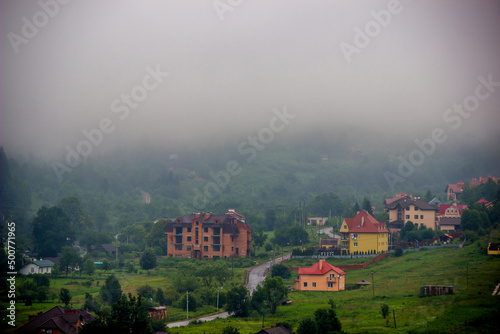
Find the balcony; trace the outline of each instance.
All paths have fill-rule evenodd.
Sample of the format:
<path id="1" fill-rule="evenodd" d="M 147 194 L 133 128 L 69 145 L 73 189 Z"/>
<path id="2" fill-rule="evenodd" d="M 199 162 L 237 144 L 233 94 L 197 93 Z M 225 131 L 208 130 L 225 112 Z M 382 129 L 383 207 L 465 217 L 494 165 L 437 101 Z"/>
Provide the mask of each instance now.
<path id="1" fill-rule="evenodd" d="M 327 279 L 327 282 L 330 282 L 335 283 L 336 281 L 336 277 L 330 278 L 329 276 Z"/>

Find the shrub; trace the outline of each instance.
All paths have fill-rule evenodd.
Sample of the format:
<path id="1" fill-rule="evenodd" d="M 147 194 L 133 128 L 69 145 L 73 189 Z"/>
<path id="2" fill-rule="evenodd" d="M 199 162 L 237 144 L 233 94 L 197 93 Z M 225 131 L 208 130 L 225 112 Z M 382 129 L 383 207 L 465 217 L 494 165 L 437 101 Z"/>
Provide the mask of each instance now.
<path id="1" fill-rule="evenodd" d="M 281 263 L 274 265 L 271 268 L 271 276 L 274 277 L 279 276 L 283 278 L 284 279 L 291 277 L 291 272 L 289 268 L 285 265 Z"/>
<path id="2" fill-rule="evenodd" d="M 389 306 L 387 304 L 383 304 L 381 307 L 381 312 L 384 319 L 386 319 L 389 314 Z"/>
<path id="3" fill-rule="evenodd" d="M 397 247 L 395 250 L 394 255 L 397 257 L 399 257 L 403 255 L 403 249 L 401 247 Z"/>

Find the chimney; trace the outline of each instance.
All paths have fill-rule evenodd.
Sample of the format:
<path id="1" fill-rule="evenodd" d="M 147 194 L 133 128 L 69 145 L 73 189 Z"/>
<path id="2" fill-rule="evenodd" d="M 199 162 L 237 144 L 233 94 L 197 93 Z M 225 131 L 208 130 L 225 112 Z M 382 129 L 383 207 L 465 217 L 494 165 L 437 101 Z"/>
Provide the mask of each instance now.
<path id="1" fill-rule="evenodd" d="M 319 263 L 319 269 L 321 272 L 323 264 L 324 260 L 320 260 Z"/>
<path id="2" fill-rule="evenodd" d="M 361 226 L 364 226 L 364 216 L 362 216 L 361 219 Z"/>

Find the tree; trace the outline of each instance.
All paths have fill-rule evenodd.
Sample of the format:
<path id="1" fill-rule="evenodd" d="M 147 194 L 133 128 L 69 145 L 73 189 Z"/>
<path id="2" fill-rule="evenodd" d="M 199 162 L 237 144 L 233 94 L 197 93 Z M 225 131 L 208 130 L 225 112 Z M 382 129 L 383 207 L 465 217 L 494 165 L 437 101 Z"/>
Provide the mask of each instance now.
<path id="1" fill-rule="evenodd" d="M 334 193 L 330 192 L 329 193 L 325 193 L 316 196 L 308 206 L 307 211 L 314 215 L 318 215 L 324 217 L 337 216 L 342 214 L 344 210 L 344 204 L 338 195 Z"/>
<path id="2" fill-rule="evenodd" d="M 121 297 L 122 293 L 121 286 L 117 278 L 113 275 L 110 275 L 106 280 L 104 285 L 100 290 L 99 295 L 102 301 L 108 304 L 113 304 L 117 302 Z"/>
<path id="3" fill-rule="evenodd" d="M 110 261 L 106 259 L 105 259 L 101 262 L 103 262 L 102 267 L 105 272 L 108 270 L 112 269 L 112 265 Z"/>
<path id="4" fill-rule="evenodd" d="M 479 228 L 480 221 L 481 219 L 478 211 L 476 210 L 463 210 L 461 220 L 461 229 L 464 231 L 470 230 L 471 231 L 477 231 Z"/>
<path id="5" fill-rule="evenodd" d="M 261 227 L 260 226 L 257 230 L 252 233 L 252 240 L 254 244 L 256 251 L 261 247 L 263 246 L 267 238 L 267 235 L 266 235 Z"/>
<path id="6" fill-rule="evenodd" d="M 68 289 L 64 288 L 61 288 L 59 292 L 59 300 L 64 303 L 65 307 L 67 308 L 72 298 Z"/>
<path id="7" fill-rule="evenodd" d="M 147 300 L 151 298 L 152 299 L 155 294 L 155 289 L 153 288 L 149 285 L 143 285 L 145 286 L 140 286 L 137 290 L 137 294 Z"/>
<path id="8" fill-rule="evenodd" d="M 145 237 L 147 247 L 153 247 L 158 246 L 162 251 L 163 255 L 167 255 L 167 237 L 165 233 L 164 234 L 164 229 L 168 221 L 164 219 L 158 219 L 154 224 L 150 231 Z"/>
<path id="9" fill-rule="evenodd" d="M 38 302 L 42 302 L 46 300 L 47 300 L 49 292 L 48 287 L 46 286 L 38 286 L 35 291 L 34 296 L 34 297 Z"/>
<path id="10" fill-rule="evenodd" d="M 272 266 L 271 269 L 271 275 L 272 277 L 276 277 L 278 276 L 284 279 L 291 277 L 291 272 L 289 268 L 285 265 L 281 263 L 279 263 L 277 264 Z"/>
<path id="11" fill-rule="evenodd" d="M 320 308 L 315 311 L 314 316 L 317 329 L 317 333 L 321 333 L 342 332 L 342 327 L 340 322 L 337 316 L 335 310 L 331 309 L 324 308 Z"/>
<path id="12" fill-rule="evenodd" d="M 250 298 L 249 293 L 246 287 L 242 285 L 238 286 L 234 286 L 227 294 L 227 299 L 225 308 L 228 313 L 233 314 L 238 317 L 244 317 L 248 316 L 250 309 Z"/>
<path id="13" fill-rule="evenodd" d="M 317 325 L 316 327 L 316 322 L 311 318 L 306 318 L 301 321 L 300 320 L 299 326 L 297 330 L 297 334 L 317 334 L 318 332 Z"/>
<path id="14" fill-rule="evenodd" d="M 189 294 L 187 297 L 185 292 L 178 301 L 176 307 L 180 308 L 185 311 L 187 310 L 187 308 L 188 306 L 190 311 L 196 311 L 196 309 L 198 305 L 197 300 L 193 295 L 194 294 Z M 186 300 L 188 297 L 189 305 L 189 307 L 187 304 Z"/>
<path id="15" fill-rule="evenodd" d="M 62 248 L 62 254 L 59 262 L 62 267 L 63 267 L 66 274 L 66 276 L 72 267 L 73 269 L 77 266 L 78 266 L 81 261 L 80 257 L 76 251 L 73 246 L 66 246 Z"/>
<path id="16" fill-rule="evenodd" d="M 362 207 L 362 209 L 367 211 L 370 215 L 373 215 L 373 212 L 371 203 L 367 197 L 364 197 Z"/>
<path id="17" fill-rule="evenodd" d="M 231 326 L 227 326 L 223 328 L 222 334 L 240 334 L 240 331 L 235 327 Z"/>
<path id="18" fill-rule="evenodd" d="M 142 269 L 147 270 L 152 269 L 156 267 L 156 256 L 152 249 L 148 248 L 143 254 L 140 259 L 140 265 Z"/>
<path id="19" fill-rule="evenodd" d="M 383 304 L 381 307 L 381 313 L 384 319 L 386 319 L 389 314 L 389 306 L 387 304 Z"/>
<path id="20" fill-rule="evenodd" d="M 152 334 L 153 332 L 151 324 L 151 320 L 148 316 L 147 309 L 143 307 L 141 297 L 137 298 L 129 294 L 128 297 L 124 295 L 112 305 L 111 313 L 99 312 L 98 311 L 96 319 L 83 326 L 81 330 L 81 334 L 106 334 L 111 333 L 148 334 Z"/>
<path id="21" fill-rule="evenodd" d="M 281 303 L 288 295 L 288 289 L 284 283 L 281 277 L 273 277 L 267 276 L 261 285 L 260 285 L 255 289 L 254 294 L 257 292 L 257 296 L 265 298 L 262 302 L 262 300 L 255 299 L 256 305 L 261 305 L 263 301 L 263 304 L 268 308 L 270 313 L 273 314 L 275 313 L 277 308 Z M 252 305 L 254 301 L 252 298 Z"/>
<path id="22" fill-rule="evenodd" d="M 85 295 L 85 302 L 83 308 L 85 310 L 91 312 L 96 312 L 100 310 L 100 305 L 93 297 L 90 293 L 86 292 Z"/>
<path id="23" fill-rule="evenodd" d="M 86 258 L 83 263 L 83 270 L 86 274 L 90 276 L 94 273 L 96 268 L 93 260 L 90 256 Z"/>
<path id="24" fill-rule="evenodd" d="M 61 208 L 54 206 L 49 208 L 42 206 L 38 211 L 32 222 L 33 232 L 33 236 L 38 252 L 41 257 L 56 257 L 63 247 L 71 245 L 74 236 L 69 219 Z"/>
<path id="25" fill-rule="evenodd" d="M 66 197 L 61 200 L 58 205 L 65 213 L 68 217 L 70 219 L 72 230 L 78 233 L 93 229 L 95 224 L 92 218 L 89 214 L 87 210 L 83 209 L 80 202 L 77 198 L 73 197 Z"/>
<path id="26" fill-rule="evenodd" d="M 428 189 L 424 197 L 424 199 L 428 204 L 433 198 L 432 194 L 430 190 L 431 189 Z"/>
<path id="27" fill-rule="evenodd" d="M 163 290 L 160 288 L 158 288 L 156 293 L 155 296 L 154 300 L 160 304 L 162 306 L 166 304 L 166 301 Z"/>

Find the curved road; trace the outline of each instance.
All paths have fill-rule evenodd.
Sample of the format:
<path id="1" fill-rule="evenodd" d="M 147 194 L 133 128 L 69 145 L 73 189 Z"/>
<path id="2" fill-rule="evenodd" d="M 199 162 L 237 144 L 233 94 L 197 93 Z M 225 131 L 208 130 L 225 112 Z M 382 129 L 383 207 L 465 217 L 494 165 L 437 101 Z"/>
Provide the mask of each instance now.
<path id="1" fill-rule="evenodd" d="M 251 269 L 248 276 L 248 280 L 246 286 L 251 295 L 254 290 L 265 278 L 266 271 L 271 266 L 284 260 L 290 259 L 290 253 L 281 257 L 279 257 L 272 260 L 264 263 L 258 266 Z M 213 320 L 217 318 L 226 318 L 229 316 L 228 312 L 220 312 L 212 315 L 199 318 L 196 320 L 204 322 Z M 187 326 L 193 319 L 177 322 L 167 324 L 168 329 L 169 328 Z"/>

